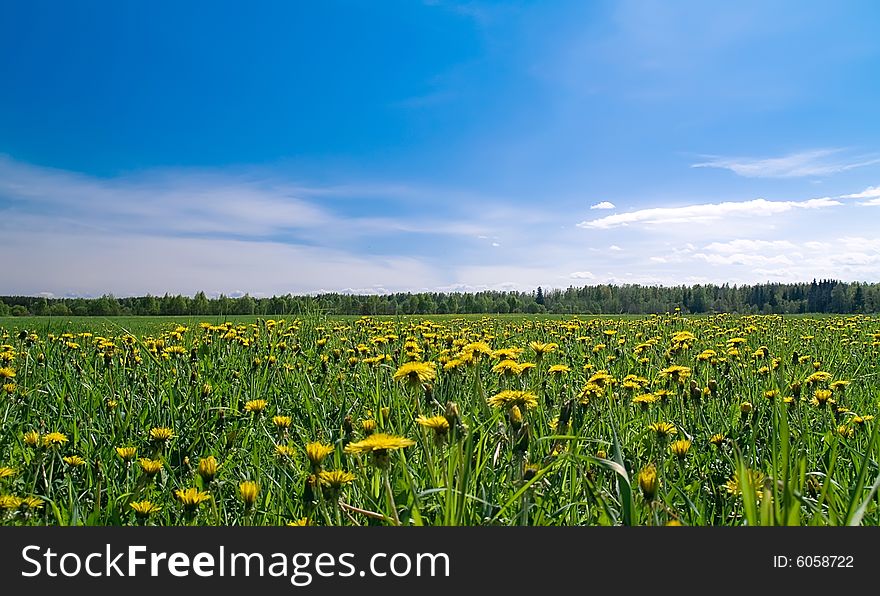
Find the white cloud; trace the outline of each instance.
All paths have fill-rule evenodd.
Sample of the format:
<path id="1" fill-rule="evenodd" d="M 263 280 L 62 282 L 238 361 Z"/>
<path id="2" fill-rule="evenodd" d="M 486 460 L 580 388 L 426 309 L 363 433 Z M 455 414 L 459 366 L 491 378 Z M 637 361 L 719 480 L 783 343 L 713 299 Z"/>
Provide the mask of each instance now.
<path id="1" fill-rule="evenodd" d="M 644 209 L 626 213 L 622 213 L 579 223 L 578 227 L 592 229 L 606 229 L 633 224 L 653 225 L 670 224 L 685 224 L 704 223 L 721 220 L 730 217 L 765 217 L 787 212 L 796 209 L 816 209 L 842 205 L 842 203 L 830 198 L 817 198 L 803 201 L 770 201 L 763 199 L 757 199 L 740 202 L 728 202 L 709 204 L 701 204 L 679 207 L 664 207 Z"/>
<path id="2" fill-rule="evenodd" d="M 866 206 L 880 206 L 880 198 L 875 198 L 868 201 L 863 202 L 859 203 L 859 205 Z"/>
<path id="3" fill-rule="evenodd" d="M 610 251 L 618 252 L 623 250 L 620 246 L 614 245 L 609 246 L 609 248 Z"/>
<path id="4" fill-rule="evenodd" d="M 857 193 L 841 195 L 839 198 L 855 199 L 876 198 L 880 198 L 880 186 L 873 186 L 869 187 L 863 191 Z"/>
<path id="5" fill-rule="evenodd" d="M 614 209 L 615 205 L 608 201 L 603 201 L 598 203 L 591 206 L 590 209 L 593 210 L 601 210 Z"/>
<path id="6" fill-rule="evenodd" d="M 783 240 L 776 240 L 772 241 L 749 239 L 737 239 L 732 241 L 723 243 L 714 242 L 706 246 L 704 250 L 716 253 L 731 254 L 747 252 L 764 253 L 769 253 L 795 249 L 796 245 L 791 242 Z"/>
<path id="7" fill-rule="evenodd" d="M 569 278 L 574 279 L 594 279 L 595 275 L 588 271 L 576 271 L 569 274 Z"/>
<path id="8" fill-rule="evenodd" d="M 414 258 L 361 256 L 337 250 L 277 243 L 205 238 L 157 238 L 144 235 L 92 235 L 79 232 L 47 234 L 35 241 L 32 231 L 17 232 L 6 229 L 0 236 L 0 251 L 16 254 L 17 266 L 4 271 L 4 283 L 30 296 L 45 291 L 60 295 L 87 295 L 112 291 L 116 296 L 173 293 L 193 294 L 201 290 L 227 293 L 246 290 L 252 295 L 265 294 L 307 293 L 344 287 L 385 287 L 402 291 L 417 284 L 438 285 L 443 281 L 430 266 Z M 28 250 L 21 251 L 20 246 L 29 246 Z"/>
<path id="9" fill-rule="evenodd" d="M 880 156 L 859 156 L 844 160 L 827 158 L 841 153 L 842 149 L 818 149 L 786 155 L 782 157 L 768 158 L 726 157 L 714 156 L 706 162 L 691 164 L 695 168 L 712 168 L 727 169 L 743 177 L 766 178 L 780 178 L 824 176 L 874 164 L 880 163 Z"/>

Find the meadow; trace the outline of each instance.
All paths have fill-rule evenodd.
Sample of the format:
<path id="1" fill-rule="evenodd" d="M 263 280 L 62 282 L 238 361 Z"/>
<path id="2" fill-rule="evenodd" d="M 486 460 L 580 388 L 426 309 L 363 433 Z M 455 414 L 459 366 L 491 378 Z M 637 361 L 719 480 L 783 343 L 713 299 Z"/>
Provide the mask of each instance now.
<path id="1" fill-rule="evenodd" d="M 875 417 L 880 400 L 880 316 L 681 315 L 671 314 L 631 317 L 539 316 L 329 317 L 316 314 L 275 319 L 248 317 L 0 318 L 0 523 L 7 525 L 747 525 L 875 525 L 879 524 L 880 448 Z"/>

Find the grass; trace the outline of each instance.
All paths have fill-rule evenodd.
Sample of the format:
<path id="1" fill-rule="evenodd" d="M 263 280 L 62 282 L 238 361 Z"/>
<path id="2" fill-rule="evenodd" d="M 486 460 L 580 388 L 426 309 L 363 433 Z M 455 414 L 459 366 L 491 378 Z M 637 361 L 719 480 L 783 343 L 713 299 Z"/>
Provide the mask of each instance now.
<path id="1" fill-rule="evenodd" d="M 529 316 L 331 317 L 313 314 L 277 320 L 254 317 L 0 318 L 2 401 L 0 405 L 0 523 L 11 525 L 284 525 L 665 525 L 877 525 L 880 441 L 876 428 L 880 366 L 880 319 L 874 317 L 684 316 L 612 317 Z M 375 432 L 411 439 L 413 445 L 357 455 L 352 448 Z M 526 399 L 493 407 L 488 399 L 506 390 L 525 392 Z M 650 499 L 639 472 L 654 465 L 657 495 Z M 395 374 L 409 361 L 426 362 L 423 376 Z M 308 456 L 309 443 L 329 445 L 329 454 L 318 462 Z M 213 478 L 198 471 L 211 455 L 219 464 Z M 421 426 L 418 417 L 442 417 L 448 425 Z M 154 428 L 170 428 L 172 437 L 160 441 L 150 436 Z M 159 471 L 148 475 L 144 458 L 161 462 Z M 652 429 L 652 423 L 670 423 L 669 435 Z M 136 449 L 135 457 L 123 458 L 127 446 Z M 206 500 L 188 505 L 192 493 Z M 256 494 L 242 482 L 256 482 Z"/>

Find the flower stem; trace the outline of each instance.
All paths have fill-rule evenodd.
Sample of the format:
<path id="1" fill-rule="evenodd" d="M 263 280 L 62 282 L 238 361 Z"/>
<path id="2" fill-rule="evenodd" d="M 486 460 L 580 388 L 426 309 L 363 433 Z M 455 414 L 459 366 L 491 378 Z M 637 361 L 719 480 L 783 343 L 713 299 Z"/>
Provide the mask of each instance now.
<path id="1" fill-rule="evenodd" d="M 383 474 L 383 478 L 386 491 L 394 522 L 396 526 L 400 526 L 400 521 L 397 513 L 396 506 L 394 499 L 393 492 L 390 482 L 390 472 L 386 471 Z"/>

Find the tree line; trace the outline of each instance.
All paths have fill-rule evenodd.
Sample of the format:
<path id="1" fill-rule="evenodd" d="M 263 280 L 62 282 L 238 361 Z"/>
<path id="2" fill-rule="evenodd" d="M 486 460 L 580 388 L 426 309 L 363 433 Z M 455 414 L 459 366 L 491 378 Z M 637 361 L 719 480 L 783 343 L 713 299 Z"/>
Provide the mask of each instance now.
<path id="1" fill-rule="evenodd" d="M 203 291 L 191 296 L 166 294 L 162 296 L 118 297 L 109 294 L 94 298 L 70 297 L 0 296 L 0 316 L 90 316 L 251 315 L 282 316 L 318 312 L 330 315 L 346 314 L 367 315 L 506 313 L 609 314 L 643 314 L 672 312 L 677 308 L 686 313 L 741 313 L 786 314 L 809 313 L 880 313 L 880 283 L 852 283 L 833 280 L 814 280 L 810 283 L 770 283 L 750 285 L 692 285 L 688 286 L 596 285 L 545 290 L 540 287 L 530 292 L 509 291 L 395 293 L 382 295 L 361 295 L 341 293 L 255 297 L 249 295 L 208 297 Z"/>

